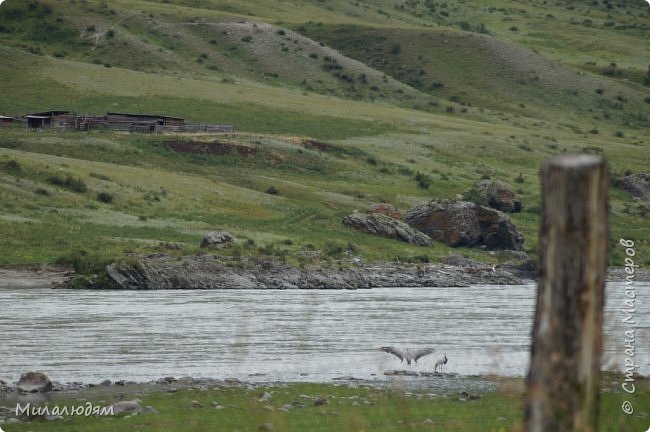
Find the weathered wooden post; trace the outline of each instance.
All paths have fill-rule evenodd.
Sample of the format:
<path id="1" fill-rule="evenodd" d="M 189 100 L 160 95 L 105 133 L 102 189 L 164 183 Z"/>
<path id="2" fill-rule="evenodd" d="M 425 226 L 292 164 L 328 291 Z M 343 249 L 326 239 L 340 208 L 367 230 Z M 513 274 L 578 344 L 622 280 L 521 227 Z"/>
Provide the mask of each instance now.
<path id="1" fill-rule="evenodd" d="M 607 192 L 609 177 L 607 166 L 603 158 L 589 155 L 557 156 L 544 164 L 541 173 L 543 211 L 540 232 L 540 269 L 537 296 L 537 306 L 532 336 L 531 364 L 528 375 L 525 414 L 525 427 L 527 432 L 551 431 L 555 432 L 574 431 L 589 432 L 597 430 L 604 293 L 608 244 L 608 213 Z"/>

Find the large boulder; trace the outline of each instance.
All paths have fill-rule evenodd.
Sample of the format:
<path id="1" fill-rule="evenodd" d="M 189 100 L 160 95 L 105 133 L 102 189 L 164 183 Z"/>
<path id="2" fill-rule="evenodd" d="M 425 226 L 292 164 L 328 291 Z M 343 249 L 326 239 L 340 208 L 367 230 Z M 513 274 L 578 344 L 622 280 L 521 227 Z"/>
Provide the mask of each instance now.
<path id="1" fill-rule="evenodd" d="M 443 242 L 453 247 L 468 246 L 483 246 L 491 250 L 503 249 L 508 250 L 521 250 L 524 241 L 523 237 L 505 214 L 499 211 L 468 202 L 443 203 L 435 201 L 419 204 L 408 211 L 406 219 L 407 224 L 427 234 L 435 240 Z"/>
<path id="2" fill-rule="evenodd" d="M 423 233 L 396 219 L 386 215 L 378 213 L 360 214 L 362 213 L 354 213 L 342 219 L 344 224 L 366 233 L 398 240 L 421 246 L 431 246 L 432 242 L 431 238 Z"/>
<path id="3" fill-rule="evenodd" d="M 118 415 L 126 413 L 139 413 L 142 409 L 139 403 L 140 401 L 137 399 L 131 400 L 119 401 L 111 405 L 112 410 L 114 415 Z"/>
<path id="4" fill-rule="evenodd" d="M 522 208 L 522 203 L 513 190 L 512 187 L 503 181 L 486 179 L 487 180 L 481 180 L 475 185 L 474 196 L 475 202 L 480 205 L 487 206 L 505 212 L 520 212 Z"/>
<path id="5" fill-rule="evenodd" d="M 481 229 L 476 216 L 476 204 L 468 202 L 442 203 L 431 201 L 432 202 L 419 204 L 408 211 L 405 222 L 412 227 L 428 235 L 433 239 L 447 244 L 453 247 L 473 246 L 481 242 Z"/>
<path id="6" fill-rule="evenodd" d="M 482 233 L 482 243 L 487 249 L 492 250 L 502 249 L 518 251 L 522 250 L 523 241 L 523 237 L 518 231 L 507 215 L 499 211 L 477 205 L 476 214 Z"/>
<path id="7" fill-rule="evenodd" d="M 371 213 L 377 213 L 386 215 L 396 219 L 401 220 L 405 217 L 402 211 L 396 208 L 392 205 L 387 203 L 378 203 L 373 206 L 370 210 Z"/>
<path id="8" fill-rule="evenodd" d="M 199 247 L 203 248 L 209 247 L 212 248 L 226 248 L 231 246 L 234 240 L 231 234 L 225 231 L 214 231 L 204 234 Z"/>
<path id="9" fill-rule="evenodd" d="M 28 393 L 47 392 L 52 391 L 52 383 L 48 377 L 44 374 L 40 372 L 28 372 L 21 375 L 20 379 L 17 384 L 17 389 L 22 392 Z"/>
<path id="10" fill-rule="evenodd" d="M 629 175 L 624 177 L 618 181 L 618 186 L 634 196 L 646 200 L 650 200 L 650 173 L 639 173 L 637 174 Z"/>

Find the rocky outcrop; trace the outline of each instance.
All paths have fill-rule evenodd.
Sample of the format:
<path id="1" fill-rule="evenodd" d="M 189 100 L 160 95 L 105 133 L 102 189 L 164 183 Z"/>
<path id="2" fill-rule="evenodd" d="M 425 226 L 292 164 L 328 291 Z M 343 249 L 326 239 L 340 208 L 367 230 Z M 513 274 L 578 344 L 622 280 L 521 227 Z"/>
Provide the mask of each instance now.
<path id="1" fill-rule="evenodd" d="M 468 246 L 479 246 L 484 245 L 487 249 L 494 250 L 498 249 L 521 250 L 524 239 L 510 220 L 504 213 L 469 202 L 444 203 L 433 201 L 417 205 L 408 211 L 406 219 L 407 224 L 427 234 L 435 240 L 443 242 L 453 247 Z"/>
<path id="2" fill-rule="evenodd" d="M 371 213 L 376 213 L 385 215 L 400 220 L 404 219 L 404 215 L 402 211 L 396 208 L 392 205 L 387 203 L 378 203 L 373 206 L 370 210 Z"/>
<path id="3" fill-rule="evenodd" d="M 128 263 L 112 264 L 107 267 L 107 276 L 101 287 L 116 289 L 226 289 L 230 288 L 273 289 L 353 289 L 383 287 L 411 287 L 466 286 L 474 284 L 514 284 L 522 282 L 505 271 L 493 271 L 491 266 L 475 263 L 471 266 L 465 264 L 454 266 L 443 264 L 429 264 L 416 266 L 387 263 L 372 266 L 360 265 L 334 269 L 324 268 L 299 268 L 276 261 L 253 259 L 244 262 L 231 258 L 213 255 L 187 256 L 182 259 L 172 256 L 157 254 L 130 259 Z"/>
<path id="4" fill-rule="evenodd" d="M 503 181 L 486 179 L 487 180 L 481 180 L 476 184 L 472 193 L 475 203 L 483 206 L 487 206 L 505 212 L 520 212 L 522 208 L 522 203 L 513 190 L 512 187 Z"/>
<path id="5" fill-rule="evenodd" d="M 202 239 L 200 245 L 201 248 L 223 248 L 230 247 L 234 240 L 231 234 L 225 231 L 213 231 L 205 234 Z"/>
<path id="6" fill-rule="evenodd" d="M 21 375 L 20 379 L 17 384 L 16 388 L 21 392 L 29 393 L 46 392 L 52 391 L 53 386 L 51 381 L 45 374 L 38 372 L 28 372 Z"/>
<path id="7" fill-rule="evenodd" d="M 650 173 L 640 173 L 626 176 L 619 180 L 617 184 L 622 189 L 634 196 L 646 200 L 650 200 Z"/>
<path id="8" fill-rule="evenodd" d="M 344 224 L 351 227 L 366 233 L 393 239 L 421 246 L 432 246 L 432 239 L 425 234 L 398 220 L 385 214 L 375 213 L 362 214 L 360 213 L 354 213 L 342 219 Z"/>

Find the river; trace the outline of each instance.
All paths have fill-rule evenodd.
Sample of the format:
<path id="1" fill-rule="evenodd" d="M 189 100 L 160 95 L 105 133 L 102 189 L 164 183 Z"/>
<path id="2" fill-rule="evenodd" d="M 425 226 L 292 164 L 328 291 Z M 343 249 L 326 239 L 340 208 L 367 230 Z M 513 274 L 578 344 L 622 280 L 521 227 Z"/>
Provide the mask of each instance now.
<path id="1" fill-rule="evenodd" d="M 409 368 L 395 357 L 377 350 L 380 346 L 413 347 L 434 347 L 437 351 L 410 368 L 415 371 L 431 371 L 435 360 L 445 353 L 449 360 L 445 371 L 465 375 L 485 375 L 524 376 L 527 370 L 536 285 L 531 283 L 517 286 L 477 286 L 462 288 L 403 288 L 344 291 L 293 290 L 121 291 L 84 291 L 10 288 L 0 289 L 0 379 L 14 383 L 24 371 L 35 370 L 44 372 L 57 381 L 99 382 L 105 379 L 145 381 L 166 376 L 183 376 L 225 378 L 233 377 L 248 381 L 329 381 L 333 378 L 354 376 L 361 379 L 384 380 L 384 371 Z M 621 370 L 624 361 L 625 329 L 632 327 L 621 322 L 625 297 L 622 283 L 610 283 L 607 287 L 604 369 Z M 650 373 L 650 282 L 636 282 L 635 338 L 636 358 L 643 375 Z"/>

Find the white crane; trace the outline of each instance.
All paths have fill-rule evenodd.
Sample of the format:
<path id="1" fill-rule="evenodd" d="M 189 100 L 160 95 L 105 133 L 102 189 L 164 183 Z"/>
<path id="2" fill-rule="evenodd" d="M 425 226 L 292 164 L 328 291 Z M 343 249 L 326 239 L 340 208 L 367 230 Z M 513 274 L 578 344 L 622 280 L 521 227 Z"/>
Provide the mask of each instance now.
<path id="1" fill-rule="evenodd" d="M 443 366 L 447 364 L 448 360 L 445 352 L 443 356 L 443 357 L 437 360 L 434 365 L 434 372 L 437 371 L 438 371 L 438 369 L 442 370 Z"/>
<path id="2" fill-rule="evenodd" d="M 381 347 L 380 350 L 390 354 L 392 354 L 399 358 L 402 363 L 405 359 L 409 366 L 413 360 L 417 365 L 417 360 L 422 357 L 435 352 L 435 349 L 431 348 L 414 349 L 410 349 L 402 350 L 389 346 L 385 347 Z"/>

